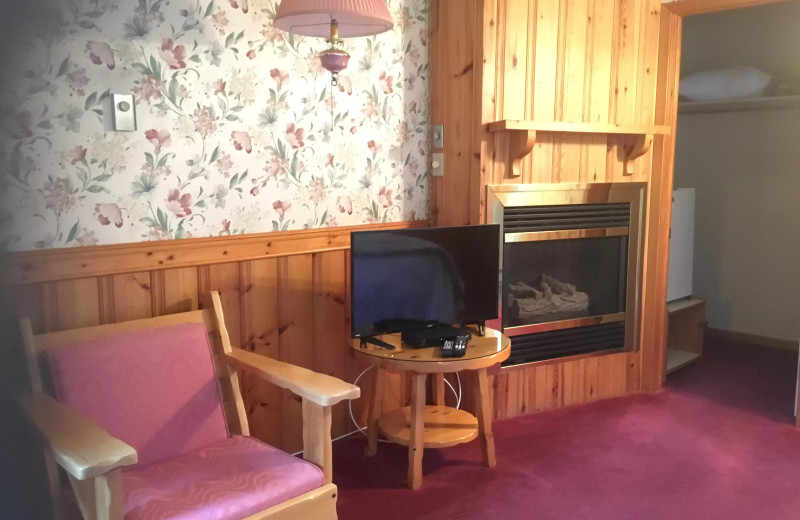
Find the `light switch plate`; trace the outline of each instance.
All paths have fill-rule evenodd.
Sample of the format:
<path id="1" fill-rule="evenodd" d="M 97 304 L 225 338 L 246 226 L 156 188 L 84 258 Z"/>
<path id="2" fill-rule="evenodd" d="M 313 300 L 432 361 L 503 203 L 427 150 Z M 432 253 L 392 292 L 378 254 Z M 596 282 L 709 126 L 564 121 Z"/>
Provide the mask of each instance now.
<path id="1" fill-rule="evenodd" d="M 114 119 L 114 129 L 118 131 L 135 131 L 136 127 L 135 104 L 133 95 L 125 94 L 112 94 L 112 111 Z"/>
<path id="2" fill-rule="evenodd" d="M 444 153 L 431 153 L 431 176 L 440 177 L 444 175 Z"/>
<path id="3" fill-rule="evenodd" d="M 443 125 L 432 125 L 431 138 L 431 147 L 435 149 L 439 149 L 443 148 Z"/>

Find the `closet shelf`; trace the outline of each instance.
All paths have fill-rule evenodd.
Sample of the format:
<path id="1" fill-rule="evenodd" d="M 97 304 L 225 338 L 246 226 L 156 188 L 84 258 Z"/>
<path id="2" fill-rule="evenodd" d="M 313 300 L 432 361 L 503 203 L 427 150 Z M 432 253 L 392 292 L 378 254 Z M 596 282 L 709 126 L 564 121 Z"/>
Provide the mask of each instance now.
<path id="1" fill-rule="evenodd" d="M 793 95 L 789 96 L 777 96 L 753 98 L 731 99 L 708 101 L 680 101 L 678 105 L 678 112 L 682 114 L 728 112 L 755 111 L 777 110 L 786 109 L 795 109 L 800 108 L 800 95 Z"/>
<path id="2" fill-rule="evenodd" d="M 601 123 L 540 122 L 529 120 L 502 120 L 486 124 L 489 132 L 508 132 L 510 137 L 510 149 L 512 160 L 512 175 L 517 178 L 520 174 L 519 168 L 523 158 L 531 153 L 536 141 L 536 132 L 554 133 L 610 134 L 624 136 L 612 145 L 617 147 L 618 153 L 624 165 L 624 171 L 626 175 L 633 175 L 629 168 L 632 161 L 648 151 L 652 143 L 653 134 L 670 134 L 670 127 L 665 125 L 621 125 Z"/>

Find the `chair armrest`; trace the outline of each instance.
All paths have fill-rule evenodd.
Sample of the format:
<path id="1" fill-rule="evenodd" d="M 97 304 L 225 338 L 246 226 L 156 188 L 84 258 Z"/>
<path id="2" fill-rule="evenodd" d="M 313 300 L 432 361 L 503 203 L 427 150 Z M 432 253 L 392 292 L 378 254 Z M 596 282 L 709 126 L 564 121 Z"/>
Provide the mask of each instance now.
<path id="1" fill-rule="evenodd" d="M 52 450 L 57 463 L 79 481 L 105 474 L 113 469 L 137 463 L 138 457 L 135 449 L 124 442 L 112 436 L 97 424 L 43 393 L 33 393 L 22 397 L 19 402 L 29 418 Z"/>
<path id="2" fill-rule="evenodd" d="M 335 377 L 319 373 L 294 365 L 272 359 L 262 355 L 240 349 L 235 348 L 230 352 L 224 355 L 228 364 L 236 368 L 254 373 L 263 379 L 283 388 L 290 390 L 297 395 L 321 406 L 329 406 L 347 399 L 357 399 L 360 395 L 360 388 Z"/>

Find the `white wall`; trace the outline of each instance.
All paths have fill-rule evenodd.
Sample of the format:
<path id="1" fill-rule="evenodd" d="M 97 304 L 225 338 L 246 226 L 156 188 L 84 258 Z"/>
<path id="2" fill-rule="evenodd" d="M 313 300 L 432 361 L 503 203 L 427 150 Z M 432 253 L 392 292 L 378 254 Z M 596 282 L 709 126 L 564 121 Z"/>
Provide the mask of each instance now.
<path id="1" fill-rule="evenodd" d="M 800 109 L 779 111 L 687 114 L 678 117 L 675 187 L 695 187 L 697 196 L 694 274 L 694 294 L 707 299 L 707 318 L 711 327 L 789 340 L 800 338 Z M 692 17 L 685 19 L 682 69 L 684 73 L 720 66 L 737 65 L 757 66 L 773 75 L 800 78 L 800 1 L 785 4 Z"/>

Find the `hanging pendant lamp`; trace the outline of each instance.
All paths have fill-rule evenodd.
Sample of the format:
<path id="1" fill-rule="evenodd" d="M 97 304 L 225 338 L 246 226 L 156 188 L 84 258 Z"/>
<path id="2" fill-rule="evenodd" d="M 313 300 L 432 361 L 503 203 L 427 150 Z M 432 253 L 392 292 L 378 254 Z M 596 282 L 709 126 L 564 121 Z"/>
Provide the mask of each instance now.
<path id="1" fill-rule="evenodd" d="M 283 0 L 277 9 L 274 26 L 291 33 L 316 37 L 328 37 L 329 48 L 319 53 L 322 66 L 332 74 L 332 85 L 337 85 L 339 72 L 347 67 L 350 56 L 343 48 L 342 38 L 374 35 L 390 30 L 393 26 L 391 16 L 384 0 Z"/>

